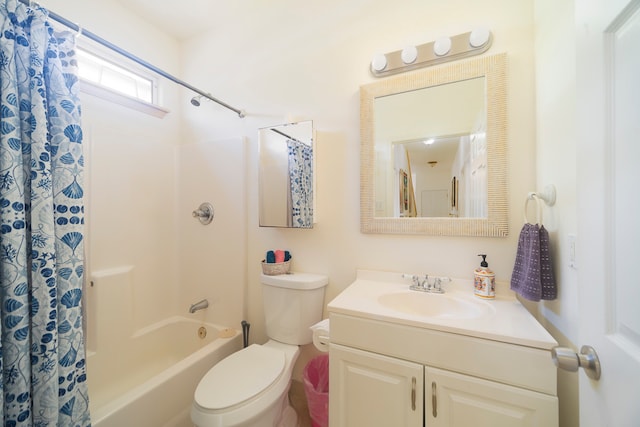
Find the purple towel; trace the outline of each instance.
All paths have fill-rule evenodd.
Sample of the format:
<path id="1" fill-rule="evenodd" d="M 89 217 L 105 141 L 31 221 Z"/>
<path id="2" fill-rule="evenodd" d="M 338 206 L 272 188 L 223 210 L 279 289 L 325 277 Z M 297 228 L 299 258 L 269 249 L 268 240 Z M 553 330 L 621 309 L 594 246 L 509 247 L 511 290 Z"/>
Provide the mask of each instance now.
<path id="1" fill-rule="evenodd" d="M 535 224 L 525 224 L 520 233 L 515 263 L 510 288 L 525 298 L 532 301 L 555 299 L 557 295 L 557 291 L 554 279 L 549 249 L 549 236 L 546 229 Z"/>
<path id="2" fill-rule="evenodd" d="M 541 299 L 546 300 L 552 300 L 557 298 L 557 289 L 553 273 L 552 263 L 551 263 L 549 234 L 542 224 L 539 231 L 540 241 L 540 258 L 541 280 L 542 292 Z"/>

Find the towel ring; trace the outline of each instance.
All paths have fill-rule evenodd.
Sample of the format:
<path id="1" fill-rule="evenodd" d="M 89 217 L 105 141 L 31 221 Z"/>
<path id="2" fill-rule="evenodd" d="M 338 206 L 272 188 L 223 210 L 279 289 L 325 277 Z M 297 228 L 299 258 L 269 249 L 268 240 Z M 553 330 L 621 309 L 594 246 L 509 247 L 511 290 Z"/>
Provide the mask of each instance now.
<path id="1" fill-rule="evenodd" d="M 553 206 L 556 201 L 556 190 L 554 184 L 550 184 L 545 186 L 544 190 L 541 192 L 529 192 L 526 199 L 524 209 L 524 217 L 525 223 L 533 223 L 528 220 L 527 214 L 528 210 L 528 204 L 529 200 L 535 200 L 537 205 L 537 212 L 536 223 L 542 226 L 543 218 L 543 210 L 544 206 L 540 203 L 543 202 L 548 206 Z"/>
<path id="2" fill-rule="evenodd" d="M 536 197 L 544 201 L 547 206 L 553 206 L 556 201 L 556 190 L 554 185 L 550 184 L 545 186 L 544 190 L 540 192 L 528 192 L 528 198 Z"/>
<path id="3" fill-rule="evenodd" d="M 525 223 L 536 224 L 542 225 L 543 219 L 543 208 L 541 204 L 541 199 L 534 193 L 530 193 L 528 197 L 526 198 L 524 208 L 524 219 Z M 530 200 L 535 200 L 536 204 L 536 222 L 530 222 L 527 216 L 528 209 L 528 205 Z"/>

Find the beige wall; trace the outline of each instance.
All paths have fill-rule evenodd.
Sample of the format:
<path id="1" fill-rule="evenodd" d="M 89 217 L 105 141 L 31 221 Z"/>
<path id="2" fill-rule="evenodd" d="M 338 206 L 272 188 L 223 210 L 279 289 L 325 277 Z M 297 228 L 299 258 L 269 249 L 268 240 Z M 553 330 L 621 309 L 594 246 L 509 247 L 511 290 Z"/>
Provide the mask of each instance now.
<path id="1" fill-rule="evenodd" d="M 281 247 L 293 252 L 295 269 L 328 274 L 331 282 L 327 297 L 327 302 L 352 281 L 357 268 L 382 268 L 396 271 L 425 272 L 469 278 L 478 261 L 477 252 L 487 253 L 499 279 L 506 280 L 510 277 L 522 215 L 521 209 L 527 192 L 535 187 L 535 151 L 533 35 L 533 5 L 506 1 L 448 2 L 446 8 L 435 2 L 413 2 L 404 8 L 381 1 L 346 5 L 342 2 L 323 3 L 322 10 L 313 10 L 315 6 L 277 3 L 271 6 L 267 16 L 259 12 L 243 15 L 229 28 L 219 28 L 187 42 L 184 47 L 185 76 L 196 85 L 212 91 L 214 95 L 247 111 L 247 117 L 241 121 L 231 113 L 210 103 L 196 112 L 186 111 L 187 131 L 194 134 L 193 139 L 246 135 L 249 141 L 248 178 L 249 287 L 251 319 L 260 330 L 259 263 L 267 249 Z M 374 52 L 395 50 L 410 42 L 427 42 L 443 34 L 455 34 L 466 31 L 478 23 L 489 25 L 494 34 L 494 43 L 488 54 L 507 51 L 509 58 L 509 180 L 512 215 L 510 237 L 505 239 L 375 235 L 364 235 L 359 232 L 359 85 L 375 80 L 368 73 L 369 61 Z M 312 231 L 257 228 L 257 128 L 286 121 L 290 117 L 297 119 L 312 119 L 317 130 L 318 182 L 318 224 Z M 264 336 L 257 332 L 256 340 L 264 340 Z"/>
<path id="2" fill-rule="evenodd" d="M 327 303 L 354 280 L 357 268 L 436 274 L 470 278 L 473 270 L 479 263 L 478 253 L 485 253 L 499 280 L 508 281 L 512 270 L 525 195 L 535 188 L 535 147 L 533 3 L 528 1 L 490 0 L 479 2 L 457 1 L 406 1 L 401 4 L 384 1 L 342 2 L 335 0 L 321 3 L 271 2 L 266 10 L 257 7 L 183 44 L 184 76 L 195 85 L 211 91 L 215 96 L 247 111 L 247 117 L 240 121 L 234 114 L 212 104 L 185 113 L 187 141 L 245 135 L 248 140 L 248 249 L 247 253 L 248 295 L 248 319 L 252 324 L 252 339 L 259 342 L 266 341 L 262 316 L 259 262 L 267 249 L 282 248 L 292 251 L 295 270 L 328 274 L 330 281 L 326 298 Z M 359 232 L 359 86 L 374 81 L 367 68 L 374 53 L 397 50 L 410 43 L 419 44 L 431 41 L 440 36 L 466 32 L 478 24 L 487 25 L 494 33 L 494 44 L 487 54 L 508 52 L 508 103 L 510 236 L 504 239 L 418 236 L 366 235 Z M 284 122 L 291 119 L 312 119 L 317 130 L 318 192 L 318 223 L 313 230 L 290 230 L 259 228 L 257 224 L 257 130 L 262 127 Z"/>
<path id="3" fill-rule="evenodd" d="M 576 38 L 574 32 L 574 17 L 573 0 L 535 0 L 536 37 L 535 42 L 536 66 L 536 155 L 537 189 L 553 183 L 557 190 L 557 204 L 545 210 L 545 226 L 550 234 L 555 276 L 559 287 L 557 300 L 536 304 L 529 304 L 530 309 L 561 345 L 576 348 L 579 338 L 578 294 L 577 271 L 569 266 L 569 235 L 576 235 L 577 227 L 576 194 L 576 152 L 577 148 L 576 129 Z M 564 427 L 578 426 L 578 374 L 558 370 L 558 390 L 560 398 L 560 425 Z"/>

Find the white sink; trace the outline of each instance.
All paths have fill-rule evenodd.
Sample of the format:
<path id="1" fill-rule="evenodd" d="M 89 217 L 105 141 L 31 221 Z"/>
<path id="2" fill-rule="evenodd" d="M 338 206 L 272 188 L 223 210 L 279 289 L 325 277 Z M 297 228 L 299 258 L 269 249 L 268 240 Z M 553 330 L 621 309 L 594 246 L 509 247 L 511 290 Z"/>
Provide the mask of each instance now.
<path id="1" fill-rule="evenodd" d="M 494 309 L 491 305 L 484 301 L 455 295 L 448 293 L 440 294 L 409 290 L 404 291 L 385 293 L 378 296 L 378 303 L 384 307 L 398 312 L 420 317 L 458 319 L 472 319 L 493 313 Z"/>
<path id="2" fill-rule="evenodd" d="M 333 325 L 339 325 L 347 319 L 365 319 L 367 325 L 381 324 L 400 325 L 452 333 L 514 344 L 518 344 L 537 348 L 550 349 L 557 344 L 548 333 L 516 298 L 514 293 L 508 289 L 508 284 L 499 284 L 495 299 L 482 299 L 473 294 L 473 281 L 469 279 L 455 279 L 444 286 L 445 294 L 430 293 L 410 290 L 410 281 L 406 280 L 401 273 L 359 270 L 356 280 L 352 283 L 328 304 L 332 327 L 332 342 L 340 343 L 345 336 L 333 330 Z"/>

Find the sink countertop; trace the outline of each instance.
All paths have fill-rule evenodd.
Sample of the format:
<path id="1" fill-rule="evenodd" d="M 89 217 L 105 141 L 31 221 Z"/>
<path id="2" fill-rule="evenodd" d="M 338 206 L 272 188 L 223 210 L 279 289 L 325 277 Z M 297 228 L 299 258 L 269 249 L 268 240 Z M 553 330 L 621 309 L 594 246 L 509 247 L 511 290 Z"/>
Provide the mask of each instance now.
<path id="1" fill-rule="evenodd" d="M 486 306 L 486 313 L 474 318 L 436 317 L 426 317 L 409 312 L 395 310 L 380 304 L 379 299 L 382 295 L 406 291 L 420 294 L 420 291 L 409 291 L 411 281 L 402 277 L 402 273 L 394 273 L 363 270 L 358 270 L 356 280 L 328 304 L 328 312 L 337 313 L 434 330 L 459 334 L 548 350 L 558 345 L 556 341 L 516 298 L 513 292 L 498 284 L 495 299 L 485 299 L 475 296 L 472 281 L 455 279 L 451 282 L 443 285 L 444 295 L 432 295 L 436 297 L 454 296 Z"/>

